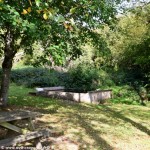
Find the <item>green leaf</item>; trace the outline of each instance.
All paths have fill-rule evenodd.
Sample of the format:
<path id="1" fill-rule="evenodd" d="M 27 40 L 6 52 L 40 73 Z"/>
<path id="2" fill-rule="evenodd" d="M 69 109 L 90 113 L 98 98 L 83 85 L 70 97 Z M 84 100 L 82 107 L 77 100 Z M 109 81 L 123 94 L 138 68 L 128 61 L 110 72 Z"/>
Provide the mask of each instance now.
<path id="1" fill-rule="evenodd" d="M 59 16 L 55 17 L 55 21 L 59 23 L 62 22 L 66 21 L 65 20 L 65 18 L 61 15 L 57 15 Z"/>
<path id="2" fill-rule="evenodd" d="M 74 7 L 70 9 L 70 13 L 72 14 L 75 13 L 76 9 L 76 7 Z"/>
<path id="3" fill-rule="evenodd" d="M 19 13 L 16 11 L 13 13 L 17 16 L 19 16 Z"/>
<path id="4" fill-rule="evenodd" d="M 14 21 L 13 24 L 15 27 L 17 23 Z"/>
<path id="5" fill-rule="evenodd" d="M 40 0 L 35 0 L 36 5 L 39 7 L 40 3 Z"/>

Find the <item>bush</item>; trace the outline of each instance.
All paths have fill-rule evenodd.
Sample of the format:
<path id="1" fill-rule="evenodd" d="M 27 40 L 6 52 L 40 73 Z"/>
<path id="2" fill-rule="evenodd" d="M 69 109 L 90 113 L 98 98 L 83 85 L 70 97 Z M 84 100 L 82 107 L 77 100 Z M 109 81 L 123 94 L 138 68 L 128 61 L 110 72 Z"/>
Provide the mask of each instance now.
<path id="1" fill-rule="evenodd" d="M 140 102 L 140 98 L 136 90 L 132 87 L 128 85 L 122 85 L 120 86 L 116 86 L 112 87 L 113 93 L 113 99 L 110 101 L 113 103 L 118 103 L 133 104 L 138 104 Z"/>
<path id="2" fill-rule="evenodd" d="M 23 85 L 27 87 L 34 87 L 38 86 L 42 87 L 49 86 L 54 86 L 59 85 L 59 82 L 53 71 L 47 69 L 39 68 L 23 68 L 25 69 L 20 69 L 12 70 L 11 77 L 11 81 L 19 85 Z"/>
<path id="3" fill-rule="evenodd" d="M 72 88 L 83 92 L 94 90 L 98 87 L 99 83 L 99 73 L 97 69 L 95 69 L 93 65 L 84 63 L 82 64 L 78 64 L 80 65 L 75 66 L 68 71 L 69 76 L 68 77 L 66 82 L 64 83 L 66 83 L 66 87 L 68 88 Z"/>
<path id="4" fill-rule="evenodd" d="M 109 87 L 113 85 L 114 85 L 114 83 L 112 79 L 110 77 L 105 71 L 96 69 L 92 64 L 87 63 L 83 63 L 81 64 L 75 65 L 66 72 L 59 72 L 54 70 L 50 70 L 42 68 L 25 68 L 12 70 L 11 77 L 11 81 L 19 85 L 23 85 L 27 87 L 35 87 L 58 86 L 64 86 L 68 89 L 73 89 L 80 92 L 82 91 L 83 92 L 94 90 L 100 88 L 100 89 L 104 89 L 104 87 Z"/>
<path id="5" fill-rule="evenodd" d="M 19 85 L 23 85 L 27 87 L 33 87 L 40 86 L 38 87 L 55 86 L 64 86 L 68 89 L 73 89 L 84 92 L 87 91 L 94 90 L 98 87 L 99 83 L 99 72 L 91 65 L 82 64 L 72 68 L 67 72 L 59 72 L 54 70 L 50 70 L 41 68 L 28 68 L 12 70 L 11 77 L 11 81 Z"/>
<path id="6" fill-rule="evenodd" d="M 102 89 L 107 88 L 109 88 L 113 86 L 115 86 L 115 84 L 111 77 L 111 73 L 110 73 L 107 71 L 105 71 L 101 69 L 100 71 L 99 69 L 99 82 L 100 80 L 99 88 L 104 88 Z"/>

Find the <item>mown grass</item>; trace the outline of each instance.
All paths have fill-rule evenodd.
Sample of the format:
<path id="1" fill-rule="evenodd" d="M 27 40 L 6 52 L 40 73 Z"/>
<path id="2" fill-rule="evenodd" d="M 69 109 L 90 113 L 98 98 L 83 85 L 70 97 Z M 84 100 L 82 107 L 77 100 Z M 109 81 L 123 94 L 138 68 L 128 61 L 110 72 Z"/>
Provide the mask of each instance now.
<path id="1" fill-rule="evenodd" d="M 42 123 L 49 127 L 58 128 L 64 131 L 64 136 L 68 138 L 72 141 L 77 145 L 79 149 L 96 150 L 142 150 L 149 150 L 150 148 L 150 104 L 147 104 L 147 106 L 143 106 L 122 104 L 115 104 L 109 103 L 102 105 L 81 104 L 68 101 L 57 100 L 53 99 L 33 96 L 28 95 L 28 91 L 29 92 L 34 90 L 26 88 L 12 84 L 10 88 L 9 103 L 12 108 L 31 109 L 42 112 L 44 116 L 38 120 L 42 122 Z M 59 149 L 58 147 L 54 147 L 54 149 Z"/>

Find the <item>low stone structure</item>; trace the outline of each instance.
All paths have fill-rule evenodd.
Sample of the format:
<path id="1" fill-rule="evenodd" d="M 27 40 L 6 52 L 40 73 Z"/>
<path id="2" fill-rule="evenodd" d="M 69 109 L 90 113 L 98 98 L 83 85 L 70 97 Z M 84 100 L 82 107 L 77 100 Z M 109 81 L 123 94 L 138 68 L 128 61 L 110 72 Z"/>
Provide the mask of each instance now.
<path id="1" fill-rule="evenodd" d="M 86 93 L 69 92 L 66 91 L 61 87 L 60 91 L 58 88 L 51 87 L 52 90 L 51 90 L 47 88 L 42 90 L 42 89 L 39 91 L 37 91 L 36 95 L 47 97 L 55 98 L 60 99 L 69 100 L 77 102 L 91 103 L 95 104 L 104 103 L 107 99 L 111 99 L 112 97 L 112 90 L 102 90 L 90 91 Z M 56 89 L 58 90 L 53 90 Z"/>

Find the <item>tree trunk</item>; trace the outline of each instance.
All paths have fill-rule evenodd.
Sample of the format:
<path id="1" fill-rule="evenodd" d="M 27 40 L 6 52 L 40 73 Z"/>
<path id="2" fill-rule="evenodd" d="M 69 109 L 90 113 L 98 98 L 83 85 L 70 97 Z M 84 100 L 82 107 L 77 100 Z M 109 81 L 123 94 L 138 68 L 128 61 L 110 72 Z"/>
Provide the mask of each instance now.
<path id="1" fill-rule="evenodd" d="M 13 33 L 10 28 L 7 28 L 7 31 L 4 38 L 5 47 L 4 48 L 4 59 L 2 65 L 2 74 L 1 83 L 0 98 L 1 101 L 3 106 L 6 106 L 8 102 L 8 96 L 9 84 L 10 76 L 12 65 L 13 59 L 16 53 L 16 51 L 14 49 L 14 38 Z"/>
<path id="2" fill-rule="evenodd" d="M 8 100 L 8 96 L 9 84 L 10 76 L 12 65 L 11 60 L 8 60 L 7 62 L 7 58 L 4 58 L 4 61 L 2 67 L 2 72 L 1 85 L 0 98 L 2 102 L 2 105 L 5 106 L 7 105 Z M 10 66 L 8 67 L 6 67 L 6 66 L 7 63 L 7 66 Z"/>

